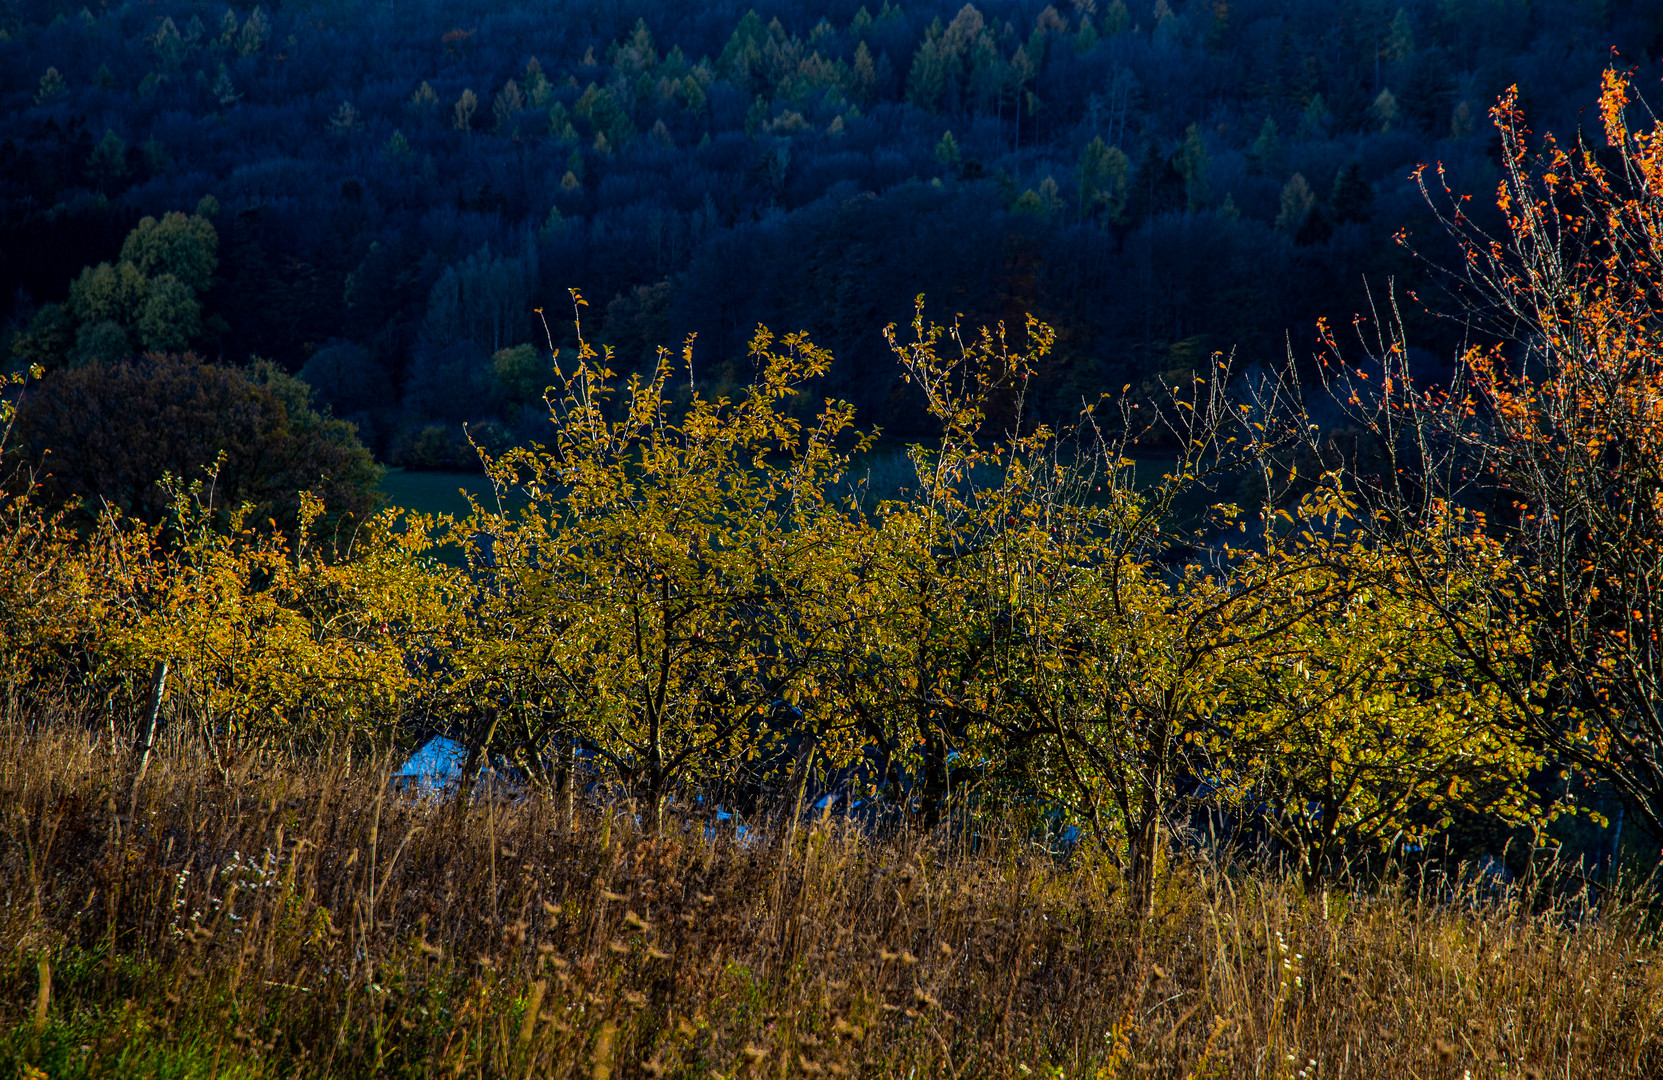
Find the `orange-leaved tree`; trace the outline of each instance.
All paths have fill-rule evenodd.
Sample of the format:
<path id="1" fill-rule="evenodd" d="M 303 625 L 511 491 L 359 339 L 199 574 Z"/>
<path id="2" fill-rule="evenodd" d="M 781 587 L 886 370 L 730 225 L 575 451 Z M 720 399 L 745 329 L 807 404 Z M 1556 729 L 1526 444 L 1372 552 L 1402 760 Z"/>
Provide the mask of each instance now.
<path id="1" fill-rule="evenodd" d="M 1420 173 L 1421 187 L 1463 255 L 1450 276 L 1466 316 L 1491 342 L 1467 350 L 1445 388 L 1415 384 L 1399 320 L 1388 319 L 1374 349 L 1379 381 L 1352 367 L 1341 378 L 1342 398 L 1377 436 L 1389 460 L 1374 489 L 1370 526 L 1390 530 L 1423 597 L 1436 604 L 1457 648 L 1481 676 L 1506 693 L 1509 715 L 1558 759 L 1612 785 L 1655 831 L 1663 832 L 1663 285 L 1663 124 L 1630 125 L 1638 107 L 1626 74 L 1607 71 L 1600 101 L 1604 146 L 1543 136 L 1534 146 L 1512 89 L 1491 113 L 1501 136 L 1504 174 L 1496 194 L 1504 230 L 1487 232 L 1443 180 Z M 1477 602 L 1452 603 L 1449 580 L 1485 580 L 1498 559 L 1513 568 Z"/>

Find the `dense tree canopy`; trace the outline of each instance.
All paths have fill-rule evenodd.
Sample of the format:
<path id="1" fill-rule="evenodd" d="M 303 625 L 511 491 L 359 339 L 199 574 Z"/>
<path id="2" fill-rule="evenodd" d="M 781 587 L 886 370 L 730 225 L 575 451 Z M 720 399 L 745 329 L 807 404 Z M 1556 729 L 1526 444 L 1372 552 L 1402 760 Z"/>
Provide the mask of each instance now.
<path id="1" fill-rule="evenodd" d="M 500 439 L 526 438 L 545 422 L 493 357 L 544 336 L 534 312 L 575 285 L 597 300 L 595 335 L 633 369 L 652 364 L 652 347 L 697 332 L 695 380 L 719 387 L 745 381 L 745 345 L 758 322 L 809 330 L 842 359 L 828 386 L 892 434 L 916 430 L 923 411 L 897 380 L 875 328 L 904 317 L 921 291 L 982 324 L 1034 311 L 1058 330 L 1038 402 L 1047 415 L 1071 414 L 1083 395 L 1191 368 L 1214 347 L 1239 346 L 1252 361 L 1274 361 L 1323 314 L 1342 318 L 1363 307 L 1363 280 L 1414 274 L 1388 241 L 1394 229 L 1427 223 L 1409 170 L 1437 159 L 1466 191 L 1492 186 L 1502 154 L 1484 112 L 1512 82 L 1533 125 L 1571 132 L 1613 45 L 1626 62 L 1651 66 L 1663 49 L 1663 16 L 1650 4 L 1460 0 L 1323 4 L 1007 0 L 674 5 L 644 0 L 601 6 L 558 0 L 488 10 L 452 0 L 228 8 L 195 2 L 82 8 L 56 0 L 26 0 L 0 15 L 0 305 L 16 357 L 61 364 L 185 346 L 238 364 L 260 354 L 328 379 L 324 398 L 381 452 L 454 461 L 466 456 L 459 422 L 494 423 Z"/>
<path id="2" fill-rule="evenodd" d="M 256 522 L 272 520 L 291 530 L 298 521 L 302 490 L 327 498 L 330 509 L 364 521 L 377 502 L 375 486 L 382 474 L 347 422 L 314 411 L 308 386 L 265 361 L 243 369 L 205 363 L 189 353 L 179 358 L 154 354 L 139 360 L 100 362 L 54 372 L 29 390 L 18 406 L 10 458 L 20 454 L 42 488 L 35 497 L 50 505 L 78 501 L 89 515 L 110 507 L 153 525 L 166 518 L 174 498 L 161 482 L 168 475 L 185 484 L 214 474 L 208 492 L 215 507 L 231 511 L 247 503 Z"/>

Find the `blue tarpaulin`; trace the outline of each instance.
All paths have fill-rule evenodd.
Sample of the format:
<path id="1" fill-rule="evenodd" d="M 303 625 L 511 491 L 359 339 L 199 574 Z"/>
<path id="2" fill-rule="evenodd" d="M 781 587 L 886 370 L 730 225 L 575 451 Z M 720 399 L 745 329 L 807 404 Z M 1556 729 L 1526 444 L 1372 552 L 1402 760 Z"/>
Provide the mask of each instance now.
<path id="1" fill-rule="evenodd" d="M 468 754 L 466 748 L 452 739 L 440 736 L 430 740 L 411 756 L 395 775 L 395 782 L 404 787 L 440 789 L 459 782 Z"/>

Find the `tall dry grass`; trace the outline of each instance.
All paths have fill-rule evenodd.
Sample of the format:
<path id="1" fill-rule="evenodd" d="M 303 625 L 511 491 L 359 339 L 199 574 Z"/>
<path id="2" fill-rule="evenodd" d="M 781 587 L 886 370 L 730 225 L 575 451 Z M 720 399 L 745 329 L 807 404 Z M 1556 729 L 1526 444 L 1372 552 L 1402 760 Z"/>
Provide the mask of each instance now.
<path id="1" fill-rule="evenodd" d="M 1655 1077 L 1663 1074 L 1663 954 L 1637 907 L 1606 899 L 1578 910 L 1425 883 L 1308 895 L 1292 879 L 1220 868 L 1195 855 L 1170 859 L 1152 918 L 1134 922 L 1120 907 L 1115 873 L 1088 853 L 1047 853 L 1012 825 L 873 836 L 839 815 L 781 815 L 742 838 L 689 817 L 647 836 L 624 808 L 578 807 L 481 795 L 467 803 L 400 796 L 387 785 L 387 760 L 215 760 L 165 746 L 133 798 L 135 763 L 123 742 L 65 727 L 0 734 L 0 1075 L 68 1077 L 1027 1077 Z"/>

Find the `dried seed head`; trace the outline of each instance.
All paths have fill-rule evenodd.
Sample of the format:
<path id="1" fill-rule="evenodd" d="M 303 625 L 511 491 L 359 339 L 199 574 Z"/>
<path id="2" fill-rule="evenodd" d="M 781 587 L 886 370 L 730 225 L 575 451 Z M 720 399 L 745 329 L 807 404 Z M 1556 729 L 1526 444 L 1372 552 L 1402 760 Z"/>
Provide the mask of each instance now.
<path id="1" fill-rule="evenodd" d="M 550 917 L 558 917 L 560 913 L 560 908 L 545 899 L 541 903 L 543 911 Z"/>
<path id="2" fill-rule="evenodd" d="M 671 954 L 665 952 L 654 946 L 649 946 L 647 950 L 647 955 L 654 960 L 670 960 Z"/>
<path id="3" fill-rule="evenodd" d="M 632 909 L 628 909 L 624 916 L 624 922 L 628 925 L 643 932 L 650 931 L 651 926 L 645 919 Z"/>
<path id="4" fill-rule="evenodd" d="M 616 1035 L 616 1024 L 610 1020 L 602 1022 L 596 1034 L 591 1057 L 593 1065 L 592 1080 L 610 1080 L 614 1039 Z"/>
<path id="5" fill-rule="evenodd" d="M 746 1046 L 742 1052 L 748 1062 L 755 1064 L 765 1059 L 768 1055 L 768 1050 L 752 1046 Z"/>
<path id="6" fill-rule="evenodd" d="M 608 949 L 615 954 L 626 954 L 630 951 L 628 945 L 620 940 L 614 939 L 608 943 Z"/>
<path id="7" fill-rule="evenodd" d="M 602 901 L 615 902 L 625 901 L 626 897 L 622 895 L 603 888 L 600 893 L 600 898 Z"/>
<path id="8" fill-rule="evenodd" d="M 877 957 L 880 962 L 891 962 L 899 958 L 899 954 L 891 952 L 884 948 L 880 947 L 877 951 Z"/>
<path id="9" fill-rule="evenodd" d="M 938 952 L 944 958 L 951 957 L 953 953 L 951 945 L 945 941 L 941 941 L 938 946 Z"/>
<path id="10" fill-rule="evenodd" d="M 701 904 L 710 905 L 714 903 L 716 898 L 713 894 L 696 893 L 697 898 Z"/>
<path id="11" fill-rule="evenodd" d="M 918 962 L 918 958 L 908 951 L 903 950 L 899 957 L 902 963 L 907 966 L 913 966 Z"/>
<path id="12" fill-rule="evenodd" d="M 625 1001 L 633 1007 L 638 1008 L 644 1008 L 648 1001 L 647 997 L 644 993 L 637 991 L 626 991 L 623 996 Z"/>

